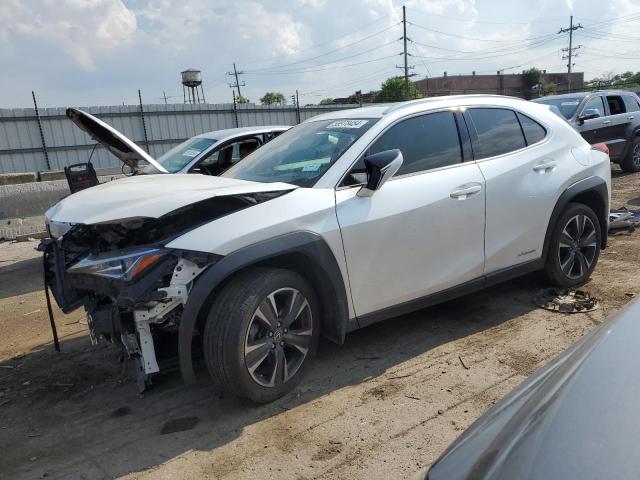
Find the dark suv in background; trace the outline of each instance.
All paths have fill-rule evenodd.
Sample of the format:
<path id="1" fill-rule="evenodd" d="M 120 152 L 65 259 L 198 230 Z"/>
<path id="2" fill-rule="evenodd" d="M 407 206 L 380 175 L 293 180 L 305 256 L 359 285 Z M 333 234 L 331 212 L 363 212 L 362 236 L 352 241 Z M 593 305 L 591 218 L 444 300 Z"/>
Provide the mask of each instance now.
<path id="1" fill-rule="evenodd" d="M 532 101 L 551 105 L 554 112 L 559 113 L 591 144 L 603 143 L 608 146 L 611 161 L 620 165 L 624 172 L 640 172 L 640 98 L 634 93 L 629 91 L 607 90 L 595 92 L 584 92 L 544 97 Z"/>

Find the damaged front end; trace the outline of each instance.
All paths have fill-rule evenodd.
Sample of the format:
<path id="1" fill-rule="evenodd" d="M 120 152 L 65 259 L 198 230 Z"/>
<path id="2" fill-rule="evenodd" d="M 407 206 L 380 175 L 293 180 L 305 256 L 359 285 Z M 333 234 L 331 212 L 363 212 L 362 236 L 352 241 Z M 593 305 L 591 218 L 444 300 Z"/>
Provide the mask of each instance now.
<path id="1" fill-rule="evenodd" d="M 278 192 L 217 197 L 186 206 L 158 218 L 135 218 L 91 225 L 79 224 L 72 225 L 59 237 L 50 229 L 53 238 L 43 240 L 40 247 L 44 254 L 45 284 L 64 314 L 84 306 L 92 344 L 104 341 L 121 344 L 126 357 L 135 361 L 139 388 L 142 392 L 149 384 L 150 376 L 160 370 L 154 345 L 154 336 L 163 332 L 177 334 L 183 307 L 186 303 L 193 283 L 204 270 L 218 261 L 222 257 L 210 253 L 164 248 L 170 241 L 200 225 L 282 194 Z"/>
<path id="2" fill-rule="evenodd" d="M 43 241 L 45 272 L 45 282 L 62 311 L 67 313 L 84 306 L 91 340 L 93 344 L 103 341 L 121 344 L 127 357 L 133 360 L 136 365 L 138 385 L 142 392 L 148 384 L 150 375 L 159 371 L 154 344 L 153 335 L 156 330 L 177 330 L 183 306 L 186 302 L 192 283 L 205 268 L 220 258 L 211 254 L 166 249 L 152 245 L 105 251 L 101 251 L 92 244 L 77 241 L 94 235 L 87 235 L 94 227 L 81 225 L 74 228 L 60 240 L 48 239 Z"/>

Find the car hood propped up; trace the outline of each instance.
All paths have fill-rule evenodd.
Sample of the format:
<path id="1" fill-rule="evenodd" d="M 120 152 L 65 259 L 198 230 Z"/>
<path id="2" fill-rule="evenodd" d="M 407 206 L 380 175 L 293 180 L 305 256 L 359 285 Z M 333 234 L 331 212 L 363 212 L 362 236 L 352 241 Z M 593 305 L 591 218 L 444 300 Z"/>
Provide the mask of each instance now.
<path id="1" fill-rule="evenodd" d="M 261 183 L 228 178 L 199 175 L 166 174 L 133 176 L 105 183 L 76 193 L 62 200 L 50 208 L 46 213 L 46 218 L 55 222 L 91 224 L 108 222 L 136 217 L 157 218 L 184 206 L 217 196 L 238 195 L 266 192 L 280 192 L 296 189 L 295 185 L 283 183 Z"/>
<path id="2" fill-rule="evenodd" d="M 135 171 L 139 170 L 139 162 L 143 161 L 154 166 L 159 172 L 168 173 L 166 169 L 135 143 L 114 128 L 92 115 L 81 110 L 73 108 L 67 108 L 66 113 L 67 117 L 77 126 L 92 138 L 106 148 L 126 165 Z"/>

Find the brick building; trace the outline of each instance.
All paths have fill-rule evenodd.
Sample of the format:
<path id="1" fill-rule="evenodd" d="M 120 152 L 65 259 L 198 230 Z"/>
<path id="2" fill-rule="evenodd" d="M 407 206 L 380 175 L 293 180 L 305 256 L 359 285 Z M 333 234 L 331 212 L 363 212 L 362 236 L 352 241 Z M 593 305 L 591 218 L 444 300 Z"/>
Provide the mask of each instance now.
<path id="1" fill-rule="evenodd" d="M 424 95 L 431 96 L 462 94 L 497 94 L 531 98 L 533 92 L 524 86 L 522 74 L 511 74 L 473 75 L 455 75 L 449 76 L 445 71 L 444 76 L 424 79 L 415 82 L 417 90 Z M 544 83 L 555 83 L 557 93 L 565 93 L 567 89 L 567 73 L 548 73 L 544 71 Z M 580 91 L 584 85 L 584 72 L 573 72 L 571 78 L 571 91 Z"/>

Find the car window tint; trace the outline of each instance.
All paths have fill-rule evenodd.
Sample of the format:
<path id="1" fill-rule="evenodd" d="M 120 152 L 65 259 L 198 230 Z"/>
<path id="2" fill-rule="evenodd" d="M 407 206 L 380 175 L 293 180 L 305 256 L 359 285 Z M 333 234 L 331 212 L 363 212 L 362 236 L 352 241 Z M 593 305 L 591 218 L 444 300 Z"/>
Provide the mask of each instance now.
<path id="1" fill-rule="evenodd" d="M 399 149 L 403 155 L 403 163 L 396 175 L 400 175 L 428 170 L 462 162 L 461 150 L 456 123 L 452 112 L 439 112 L 415 117 L 400 122 L 392 127 L 379 138 L 370 149 L 368 153 L 371 154 L 393 149 Z"/>
<path id="2" fill-rule="evenodd" d="M 607 96 L 607 101 L 611 115 L 616 115 L 625 113 L 625 107 L 621 97 L 619 96 Z"/>
<path id="3" fill-rule="evenodd" d="M 525 138 L 517 118 L 515 112 L 511 110 L 494 108 L 472 108 L 468 110 L 474 124 L 477 133 L 480 146 L 480 155 L 476 158 L 485 158 L 503 154 L 523 148 L 526 146 Z"/>
<path id="4" fill-rule="evenodd" d="M 587 101 L 587 102 L 582 110 L 582 114 L 588 109 L 597 109 L 601 117 L 602 116 L 606 115 L 606 111 L 604 105 L 604 100 L 602 96 L 596 96 Z"/>
<path id="5" fill-rule="evenodd" d="M 640 110 L 637 100 L 632 96 L 630 95 L 624 95 L 623 98 L 627 113 L 628 112 L 632 112 Z"/>
<path id="6" fill-rule="evenodd" d="M 531 145 L 536 143 L 542 140 L 546 135 L 546 131 L 544 127 L 537 122 L 525 115 L 518 113 L 518 117 L 520 121 L 522 128 L 524 132 L 527 145 Z"/>

